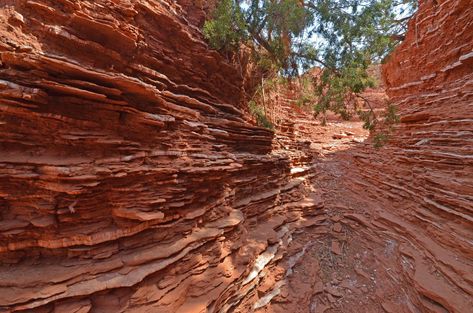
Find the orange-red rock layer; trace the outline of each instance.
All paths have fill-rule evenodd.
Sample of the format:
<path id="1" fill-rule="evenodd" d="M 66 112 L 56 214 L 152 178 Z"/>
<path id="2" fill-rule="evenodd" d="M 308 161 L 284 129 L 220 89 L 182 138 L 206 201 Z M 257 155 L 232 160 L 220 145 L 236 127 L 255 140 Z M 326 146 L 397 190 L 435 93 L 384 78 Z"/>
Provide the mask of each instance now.
<path id="1" fill-rule="evenodd" d="M 8 0 L 0 11 L 0 312 L 246 312 L 254 310 L 264 312 L 468 312 L 473 305 L 472 205 L 473 59 L 473 9 L 467 0 L 423 1 L 404 42 L 384 68 L 388 91 L 402 118 L 388 144 L 379 150 L 353 136 L 358 132 L 337 123 L 330 126 L 337 130 L 327 139 L 328 132 L 283 100 L 280 107 L 289 117 L 278 124 L 276 134 L 251 124 L 243 112 L 243 81 L 240 72 L 205 44 L 197 27 L 208 7 L 187 1 L 144 0 L 132 1 Z"/>
<path id="2" fill-rule="evenodd" d="M 375 149 L 371 142 L 337 145 L 335 141 L 328 150 L 322 145 L 326 156 L 314 159 L 315 172 L 310 180 L 313 188 L 319 192 L 324 205 L 324 214 L 317 217 L 319 222 L 299 233 L 294 234 L 279 262 L 268 264 L 257 290 L 241 303 L 236 312 L 307 312 L 353 313 L 364 312 L 470 312 L 473 305 L 473 45 L 473 7 L 469 0 L 448 0 L 444 1 L 421 1 L 418 14 L 411 20 L 406 39 L 390 58 L 383 70 L 390 100 L 398 109 L 400 123 L 396 125 L 388 143 L 380 149 Z M 281 131 L 299 127 L 293 118 Z M 309 131 L 312 135 L 317 128 L 310 126 Z M 312 146 L 317 145 L 317 138 L 312 138 Z"/>
<path id="3" fill-rule="evenodd" d="M 231 295 L 255 279 L 249 273 L 258 254 L 292 230 L 274 231 L 288 219 L 286 204 L 299 201 L 302 195 L 295 192 L 304 181 L 290 170 L 290 160 L 285 154 L 270 154 L 273 132 L 252 125 L 240 110 L 242 99 L 242 80 L 239 72 L 205 44 L 198 29 L 186 19 L 185 11 L 173 1 L 38 1 L 6 1 L 0 11 L 0 311 L 71 312 L 194 312 L 231 305 Z"/>
<path id="4" fill-rule="evenodd" d="M 442 1 L 421 1 L 418 14 L 411 20 L 406 40 L 397 49 L 383 68 L 388 94 L 398 109 L 401 121 L 396 127 L 389 144 L 377 151 L 360 149 L 355 156 L 358 172 L 347 184 L 362 196 L 374 202 L 373 225 L 386 233 L 394 234 L 401 241 L 400 252 L 406 267 L 404 279 L 416 289 L 425 312 L 469 312 L 473 306 L 473 112 L 473 7 L 470 0 L 446 0 Z"/>

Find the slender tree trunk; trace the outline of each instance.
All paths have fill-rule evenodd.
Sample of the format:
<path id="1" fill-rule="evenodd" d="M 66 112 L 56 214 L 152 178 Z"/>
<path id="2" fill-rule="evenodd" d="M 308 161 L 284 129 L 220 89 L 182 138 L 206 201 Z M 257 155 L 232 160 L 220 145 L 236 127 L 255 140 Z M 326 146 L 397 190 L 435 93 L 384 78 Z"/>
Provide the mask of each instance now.
<path id="1" fill-rule="evenodd" d="M 265 116 L 267 116 L 266 108 L 265 93 L 264 81 L 264 77 L 262 75 L 261 80 L 262 96 L 263 108 Z"/>

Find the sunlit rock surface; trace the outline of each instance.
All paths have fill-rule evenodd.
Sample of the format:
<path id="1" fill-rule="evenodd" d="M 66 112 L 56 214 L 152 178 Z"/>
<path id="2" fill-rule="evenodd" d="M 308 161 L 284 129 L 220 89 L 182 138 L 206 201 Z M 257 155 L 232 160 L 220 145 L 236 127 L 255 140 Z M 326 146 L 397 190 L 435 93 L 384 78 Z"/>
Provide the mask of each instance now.
<path id="1" fill-rule="evenodd" d="M 253 125 L 245 109 L 244 79 L 239 70 L 205 45 L 198 27 L 214 2 L 208 1 L 37 1 L 4 1 L 0 14 L 0 312 L 383 312 L 468 312 L 472 306 L 473 109 L 473 12 L 469 0 L 421 1 L 420 12 L 411 22 L 408 37 L 383 69 L 388 91 L 402 118 L 388 144 L 377 151 L 357 123 L 330 123 L 326 128 L 294 106 L 293 94 L 282 95 L 276 104 L 281 118 L 273 132 Z"/>
<path id="2" fill-rule="evenodd" d="M 290 179 L 290 165 L 287 156 L 270 155 L 272 132 L 251 125 L 240 109 L 241 95 L 241 78 L 237 71 L 203 42 L 199 30 L 186 20 L 184 11 L 172 1 L 10 1 L 0 8 L 1 24 L 0 207 L 0 306 L 5 310 L 84 312 L 150 311 L 155 312 L 192 312 L 227 301 L 223 294 L 237 290 L 247 268 L 268 245 L 267 238 L 270 234 L 277 240 L 277 234 L 271 227 L 257 221 L 274 216 L 276 204 L 291 200 L 278 198 L 281 192 L 295 188 L 299 182 Z M 261 226 L 267 233 L 255 229 Z"/>

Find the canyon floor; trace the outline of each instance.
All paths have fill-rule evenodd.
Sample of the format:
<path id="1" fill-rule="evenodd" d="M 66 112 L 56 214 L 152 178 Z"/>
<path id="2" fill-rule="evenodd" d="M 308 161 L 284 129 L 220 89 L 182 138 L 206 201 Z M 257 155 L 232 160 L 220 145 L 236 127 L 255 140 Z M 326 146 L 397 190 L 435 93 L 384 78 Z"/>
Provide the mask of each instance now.
<path id="1" fill-rule="evenodd" d="M 374 144 L 360 121 L 343 121 L 332 115 L 325 127 L 308 115 L 298 111 L 296 106 L 289 107 L 284 99 L 282 107 L 293 134 L 292 141 L 304 142 L 309 148 L 303 152 L 313 156 L 311 161 L 290 170 L 305 179 L 305 198 L 292 205 L 300 208 L 302 212 L 298 214 L 296 209 L 289 212 L 295 216 L 287 218 L 285 222 L 299 224 L 290 236 L 280 236 L 280 245 L 269 262 L 262 259 L 256 260 L 267 265 L 259 272 L 261 279 L 255 291 L 242 301 L 234 312 L 263 312 L 267 313 L 286 312 L 314 313 L 379 312 L 397 313 L 402 312 L 419 312 L 419 302 L 429 312 L 445 313 L 450 311 L 436 300 L 436 296 L 429 291 L 420 296 L 414 286 L 434 286 L 432 290 L 449 293 L 442 285 L 447 281 L 443 275 L 429 263 L 429 253 L 417 251 L 403 233 L 421 233 L 421 225 L 405 223 L 402 213 L 392 214 L 388 205 L 403 205 L 401 200 L 388 196 L 389 202 L 377 203 L 380 191 L 364 181 L 363 177 L 373 175 L 369 167 L 359 167 L 360 160 L 368 159 Z M 385 96 L 382 90 L 370 90 L 367 96 L 379 104 Z M 435 253 L 439 259 L 450 259 L 450 251 L 439 248 Z M 286 142 L 279 138 L 285 129 L 276 129 L 276 142 Z M 298 148 L 282 145 L 282 149 L 294 153 Z M 438 249 L 431 239 L 425 238 L 426 244 Z M 465 262 L 462 271 L 468 271 L 469 262 Z M 384 147 L 373 150 L 382 155 Z M 390 156 L 386 156 L 382 163 L 389 162 Z M 462 269 L 459 261 L 457 269 Z"/>
<path id="2" fill-rule="evenodd" d="M 258 290 L 259 300 L 249 300 L 238 307 L 237 312 L 248 312 L 255 308 L 257 312 L 309 312 L 313 313 L 332 312 L 392 312 L 400 312 L 409 305 L 409 296 L 404 282 L 399 279 L 401 270 L 395 254 L 398 241 L 381 231 L 377 232 L 366 227 L 371 215 L 366 199 L 361 198 L 346 184 L 345 175 L 349 171 L 359 145 L 365 141 L 369 134 L 362 127 L 362 122 L 331 120 L 326 126 L 314 125 L 308 128 L 311 151 L 317 156 L 310 165 L 314 171 L 309 187 L 312 191 L 304 201 L 308 203 L 318 203 L 317 210 L 304 222 L 311 225 L 295 232 L 290 240 L 285 241 L 278 257 L 284 259 L 266 273 Z M 287 275 L 283 280 L 280 275 Z"/>
<path id="3" fill-rule="evenodd" d="M 264 107 L 275 127 L 273 131 L 258 125 L 248 106 L 248 92 L 261 82 L 250 62 L 236 64 L 208 46 L 200 29 L 208 11 L 196 5 L 202 1 L 174 0 L 7 1 L 0 9 L 0 312 L 55 313 L 323 313 L 472 313 L 473 301 L 473 7 L 470 0 L 419 1 L 418 13 L 410 20 L 405 39 L 382 65 L 381 72 L 386 92 L 370 90 L 369 98 L 381 105 L 388 96 L 399 117 L 385 146 L 375 148 L 371 136 L 358 121 L 343 122 L 330 115 L 327 126 L 296 105 L 297 94 L 285 84 L 274 94 L 265 94 Z"/>

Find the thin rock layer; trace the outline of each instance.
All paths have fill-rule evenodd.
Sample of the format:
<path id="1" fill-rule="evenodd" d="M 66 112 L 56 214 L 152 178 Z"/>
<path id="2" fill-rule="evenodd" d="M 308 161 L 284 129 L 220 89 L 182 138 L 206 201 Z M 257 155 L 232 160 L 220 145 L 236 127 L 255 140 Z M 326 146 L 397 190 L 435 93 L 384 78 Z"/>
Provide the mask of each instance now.
<path id="1" fill-rule="evenodd" d="M 403 280 L 415 288 L 424 311 L 431 312 L 469 312 L 473 306 L 473 140 L 473 7 L 470 0 L 448 0 L 444 1 L 421 1 L 419 11 L 411 21 L 406 39 L 396 50 L 383 69 L 388 93 L 400 116 L 400 122 L 396 127 L 388 145 L 378 151 L 362 150 L 356 151 L 355 163 L 358 170 L 348 184 L 365 197 L 372 200 L 374 226 L 383 232 L 394 234 L 400 241 L 400 256 L 405 268 Z"/>

